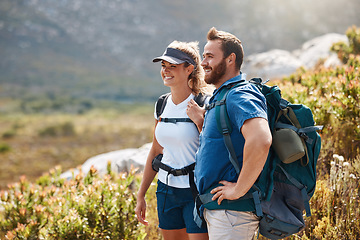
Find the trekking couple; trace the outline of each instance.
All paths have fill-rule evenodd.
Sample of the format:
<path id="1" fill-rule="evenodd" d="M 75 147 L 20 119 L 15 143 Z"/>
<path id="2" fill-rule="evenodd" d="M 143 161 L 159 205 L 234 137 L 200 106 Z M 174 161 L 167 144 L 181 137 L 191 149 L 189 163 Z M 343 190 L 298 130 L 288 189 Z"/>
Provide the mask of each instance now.
<path id="1" fill-rule="evenodd" d="M 218 129 L 215 108 L 204 109 L 203 104 L 213 105 L 220 104 L 219 91 L 223 88 L 228 88 L 245 79 L 245 75 L 240 71 L 243 60 L 243 50 L 241 42 L 237 37 L 229 33 L 211 28 L 207 35 L 207 42 L 204 48 L 202 61 L 197 42 L 172 42 L 162 56 L 155 58 L 152 62 L 161 62 L 160 72 L 164 85 L 170 88 L 171 94 L 159 97 L 154 114 L 156 119 L 152 146 L 148 155 L 137 200 L 136 215 L 140 222 L 147 226 L 145 194 L 157 173 L 158 174 L 157 205 L 159 224 L 164 239 L 198 240 L 203 239 L 252 239 L 258 229 L 259 219 L 255 214 L 255 205 L 253 199 L 246 198 L 236 201 L 236 206 L 228 204 L 228 200 L 235 200 L 245 195 L 254 184 L 261 172 L 266 161 L 272 139 L 267 120 L 267 110 L 265 98 L 257 88 L 250 83 L 229 90 L 226 100 L 226 107 L 233 131 L 231 136 L 240 170 L 239 175 L 230 160 L 229 153 L 222 134 Z M 213 201 L 195 210 L 206 220 L 206 226 L 200 227 L 194 222 L 194 198 L 199 194 L 210 193 Z M 215 90 L 211 98 L 205 98 L 209 84 L 215 86 Z"/>

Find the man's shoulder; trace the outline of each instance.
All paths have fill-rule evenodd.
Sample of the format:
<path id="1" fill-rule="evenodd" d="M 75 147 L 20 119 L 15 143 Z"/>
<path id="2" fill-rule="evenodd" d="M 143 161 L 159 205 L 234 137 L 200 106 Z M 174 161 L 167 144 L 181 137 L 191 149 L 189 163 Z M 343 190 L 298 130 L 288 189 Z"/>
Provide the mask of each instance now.
<path id="1" fill-rule="evenodd" d="M 240 83 L 235 85 L 230 89 L 228 94 L 229 98 L 234 98 L 232 97 L 239 98 L 245 98 L 251 95 L 253 96 L 262 98 L 263 96 L 263 95 L 260 91 L 254 84 L 247 82 L 245 83 Z"/>
<path id="2" fill-rule="evenodd" d="M 254 111 L 265 110 L 266 106 L 266 101 L 265 97 L 256 86 L 250 83 L 231 89 L 226 100 L 226 103 L 228 110 L 241 109 L 245 111 L 249 111 L 253 112 Z"/>

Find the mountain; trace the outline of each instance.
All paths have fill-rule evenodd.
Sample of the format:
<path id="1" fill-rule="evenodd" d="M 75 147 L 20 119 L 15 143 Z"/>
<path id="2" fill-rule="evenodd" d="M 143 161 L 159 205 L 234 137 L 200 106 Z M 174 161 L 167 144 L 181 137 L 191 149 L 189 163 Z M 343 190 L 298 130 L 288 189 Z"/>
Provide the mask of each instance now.
<path id="1" fill-rule="evenodd" d="M 159 65 L 151 62 L 152 58 L 162 53 L 167 45 L 173 40 L 190 41 L 198 40 L 202 49 L 206 41 L 206 33 L 210 27 L 215 26 L 219 29 L 232 32 L 242 40 L 246 56 L 274 49 L 292 50 L 297 48 L 306 41 L 329 32 L 344 33 L 349 26 L 360 23 L 360 2 L 356 0 L 320 0 L 315 2 L 311 0 L 276 0 L 272 1 L 262 0 L 225 0 L 221 1 L 209 0 L 187 0 L 181 1 L 147 0 L 0 0 L 0 92 L 3 97 L 24 98 L 66 96 L 74 98 L 104 99 L 126 101 L 154 101 L 159 94 L 167 90 L 162 84 L 159 75 Z"/>
<path id="2" fill-rule="evenodd" d="M 154 88 L 149 77 L 143 74 L 130 70 L 130 65 L 108 51 L 82 42 L 82 38 L 72 34 L 72 25 L 77 24 L 74 20 L 70 25 L 46 15 L 52 9 L 48 8 L 42 12 L 34 7 L 31 2 L 19 0 L 14 1 L 3 0 L 0 4 L 0 50 L 3 57 L 0 61 L 0 83 L 3 89 L 2 96 L 7 95 L 11 97 L 66 95 L 73 97 L 84 97 L 104 99 L 126 100 L 131 96 L 138 94 L 145 98 L 153 96 L 146 93 Z M 138 79 L 150 80 L 142 86 Z"/>

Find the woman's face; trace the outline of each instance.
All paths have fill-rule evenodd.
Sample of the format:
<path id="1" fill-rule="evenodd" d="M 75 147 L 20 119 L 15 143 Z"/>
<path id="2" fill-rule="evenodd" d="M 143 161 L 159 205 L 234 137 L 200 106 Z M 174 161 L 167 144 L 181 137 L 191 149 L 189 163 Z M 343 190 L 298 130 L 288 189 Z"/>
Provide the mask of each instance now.
<path id="1" fill-rule="evenodd" d="M 188 86 L 188 78 L 192 71 L 192 65 L 191 65 L 187 67 L 186 68 L 184 63 L 180 64 L 172 64 L 164 60 L 163 60 L 161 64 L 161 70 L 160 72 L 165 86 L 171 87 L 180 86 L 184 86 L 184 85 Z"/>

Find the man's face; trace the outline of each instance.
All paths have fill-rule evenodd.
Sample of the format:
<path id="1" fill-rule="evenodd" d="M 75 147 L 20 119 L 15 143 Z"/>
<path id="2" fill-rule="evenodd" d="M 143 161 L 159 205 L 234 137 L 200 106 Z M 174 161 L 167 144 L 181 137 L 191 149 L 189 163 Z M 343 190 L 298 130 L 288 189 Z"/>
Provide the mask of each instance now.
<path id="1" fill-rule="evenodd" d="M 205 72 L 205 82 L 209 84 L 213 84 L 217 87 L 220 87 L 216 85 L 221 82 L 221 78 L 225 75 L 227 68 L 226 62 L 221 47 L 221 41 L 219 40 L 210 40 L 212 41 L 208 41 L 204 48 L 203 59 L 202 63 L 201 61 L 201 66 L 202 66 Z"/>

